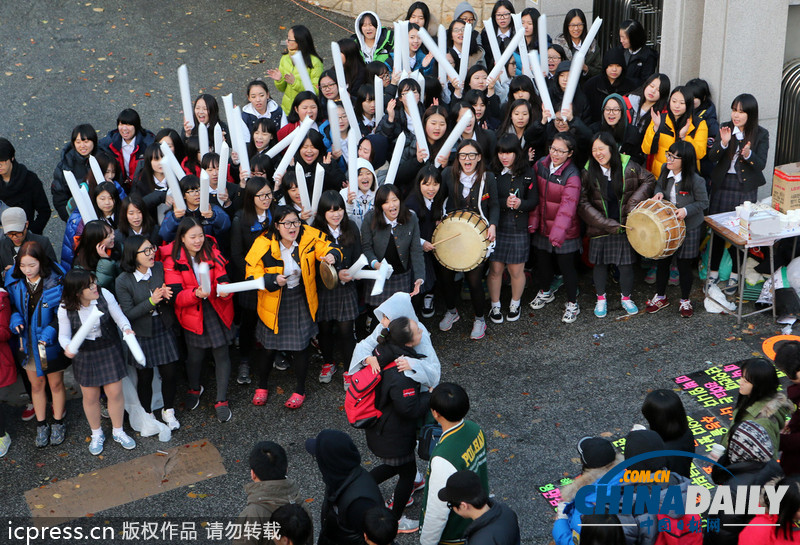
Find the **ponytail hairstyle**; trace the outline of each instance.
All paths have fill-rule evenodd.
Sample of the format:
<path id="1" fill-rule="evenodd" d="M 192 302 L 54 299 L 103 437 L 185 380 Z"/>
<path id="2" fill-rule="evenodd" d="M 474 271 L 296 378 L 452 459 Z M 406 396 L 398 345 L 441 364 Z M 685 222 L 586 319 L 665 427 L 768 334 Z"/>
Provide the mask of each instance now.
<path id="1" fill-rule="evenodd" d="M 402 317 L 392 320 L 387 328 L 383 328 L 378 338 L 378 344 L 388 344 L 398 346 L 404 346 L 412 342 L 414 333 L 411 328 L 411 324 L 412 320 L 406 317 Z"/>

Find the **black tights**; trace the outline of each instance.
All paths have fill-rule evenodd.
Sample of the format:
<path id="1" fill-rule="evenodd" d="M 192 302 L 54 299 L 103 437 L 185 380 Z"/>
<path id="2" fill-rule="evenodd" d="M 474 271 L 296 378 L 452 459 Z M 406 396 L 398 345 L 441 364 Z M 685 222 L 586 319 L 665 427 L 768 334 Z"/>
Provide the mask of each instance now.
<path id="1" fill-rule="evenodd" d="M 336 346 L 339 346 L 345 368 L 349 367 L 350 362 L 356 343 L 354 332 L 354 320 L 340 322 L 334 321 L 326 321 L 318 323 L 319 332 L 318 339 L 323 358 L 323 362 L 327 364 L 335 363 L 334 354 Z"/>
<path id="2" fill-rule="evenodd" d="M 544 291 L 548 291 L 552 282 L 554 274 L 554 261 L 556 261 L 563 276 L 567 294 L 568 301 L 573 303 L 577 302 L 578 280 L 577 271 L 575 267 L 575 253 L 561 254 L 556 254 L 548 250 L 535 249 L 537 260 L 539 290 Z"/>
<path id="3" fill-rule="evenodd" d="M 718 271 L 725 247 L 727 241 L 715 233 L 712 232 L 713 242 L 709 265 L 709 271 Z M 732 273 L 738 273 L 737 253 L 738 251 L 735 246 L 731 245 L 728 249 L 732 263 Z"/>
<path id="4" fill-rule="evenodd" d="M 239 349 L 242 361 L 248 361 L 255 344 L 255 336 L 256 326 L 259 320 L 256 309 L 245 308 L 243 307 L 241 311 L 241 319 L 239 329 Z"/>
<path id="5" fill-rule="evenodd" d="M 174 402 L 176 391 L 177 362 L 170 363 L 158 366 L 159 373 L 161 380 L 161 391 L 165 410 L 174 408 Z M 137 369 L 137 391 L 139 400 L 141 404 L 148 413 L 152 412 L 152 385 L 154 374 L 153 368 L 146 368 L 142 369 Z"/>
<path id="6" fill-rule="evenodd" d="M 463 273 L 469 287 L 470 297 L 474 313 L 476 318 L 481 318 L 485 315 L 486 298 L 483 286 L 483 266 L 480 266 L 470 271 Z M 441 281 L 443 288 L 447 309 L 451 310 L 456 308 L 460 295 L 459 285 L 455 280 L 456 271 L 443 268 Z"/>
<path id="7" fill-rule="evenodd" d="M 211 349 L 215 363 L 215 368 L 217 395 L 217 402 L 226 401 L 231 368 L 228 345 L 225 345 Z M 193 347 L 187 346 L 188 351 L 186 365 L 190 390 L 200 391 L 200 377 L 206 350 Z"/>
<path id="8" fill-rule="evenodd" d="M 620 275 L 620 292 L 623 297 L 631 297 L 634 281 L 633 265 L 616 265 Z M 596 293 L 603 296 L 606 292 L 606 290 L 609 264 L 595 264 L 593 272 L 593 277 Z"/>
<path id="9" fill-rule="evenodd" d="M 412 460 L 400 466 L 392 466 L 385 464 L 381 464 L 370 471 L 370 474 L 378 484 L 379 484 L 397 475 L 399 476 L 394 492 L 394 500 L 392 512 L 396 519 L 400 519 L 406 506 L 406 504 L 412 493 L 417 469 L 415 460 Z"/>
<path id="10" fill-rule="evenodd" d="M 0 403 L 0 437 L 4 437 L 6 433 L 6 415 L 5 417 L 6 403 Z"/>
<path id="11" fill-rule="evenodd" d="M 689 299 L 693 282 L 693 268 L 694 258 L 685 259 L 677 258 L 677 266 L 680 276 L 679 281 L 681 293 L 681 299 Z M 665 295 L 668 282 L 672 257 L 657 260 L 656 289 L 657 295 L 661 296 Z"/>
<path id="12" fill-rule="evenodd" d="M 258 389 L 268 389 L 268 381 L 277 351 L 272 349 L 265 349 L 261 348 L 256 351 L 254 359 L 255 369 L 258 379 Z M 305 395 L 305 385 L 308 372 L 309 362 L 310 357 L 308 348 L 300 351 L 285 352 L 292 357 L 294 370 L 296 378 L 296 387 L 295 392 L 301 395 Z"/>

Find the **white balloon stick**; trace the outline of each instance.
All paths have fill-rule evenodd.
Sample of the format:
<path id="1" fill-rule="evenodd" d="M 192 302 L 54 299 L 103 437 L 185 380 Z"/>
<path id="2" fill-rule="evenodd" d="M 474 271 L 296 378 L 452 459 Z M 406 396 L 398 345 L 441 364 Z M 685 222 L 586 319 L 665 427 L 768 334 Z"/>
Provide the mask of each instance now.
<path id="1" fill-rule="evenodd" d="M 237 125 L 234 124 L 236 113 L 233 105 L 232 94 L 222 96 L 223 104 L 229 129 L 232 148 L 238 154 L 240 147 L 238 140 L 240 135 L 236 129 Z M 241 163 L 241 156 L 240 161 Z"/>
<path id="2" fill-rule="evenodd" d="M 412 92 L 406 92 L 404 96 L 404 101 L 411 121 L 418 146 L 426 152 L 426 160 L 430 155 L 426 139 L 416 98 Z"/>
<path id="3" fill-rule="evenodd" d="M 105 181 L 105 177 L 103 172 L 97 160 L 94 155 L 89 155 L 89 162 L 91 170 L 95 179 L 96 184 L 99 184 Z"/>
<path id="4" fill-rule="evenodd" d="M 395 179 L 398 171 L 406 141 L 406 136 L 404 132 L 401 132 L 396 141 L 386 176 L 384 180 L 384 184 L 394 184 Z"/>
<path id="5" fill-rule="evenodd" d="M 340 86 L 340 98 L 348 119 L 350 127 L 360 133 L 358 117 L 356 115 L 349 92 L 347 90 L 346 86 Z"/>
<path id="6" fill-rule="evenodd" d="M 174 203 L 174 208 L 180 210 L 186 210 L 186 205 L 181 192 L 178 180 L 175 175 L 174 171 L 170 168 L 168 159 L 165 156 L 161 161 L 167 183 L 169 194 L 173 197 Z"/>
<path id="7" fill-rule="evenodd" d="M 412 72 L 410 77 L 418 82 L 420 89 L 420 103 L 424 104 L 425 98 L 425 78 L 418 69 Z"/>
<path id="8" fill-rule="evenodd" d="M 325 171 L 321 164 L 317 163 L 314 176 L 314 185 L 311 200 L 311 209 L 314 214 L 316 214 L 321 196 L 324 183 L 324 179 Z"/>
<path id="9" fill-rule="evenodd" d="M 447 49 L 446 30 L 444 26 L 440 24 L 438 28 L 437 39 L 440 53 L 441 51 L 446 57 Z M 438 79 L 444 88 L 447 84 L 447 71 L 445 66 L 440 63 L 437 63 L 438 71 Z"/>
<path id="10" fill-rule="evenodd" d="M 402 56 L 401 52 L 402 48 L 401 27 L 401 22 L 393 22 L 394 30 L 393 72 L 402 72 L 403 67 L 401 62 Z"/>
<path id="11" fill-rule="evenodd" d="M 566 113 L 571 106 L 580 80 L 584 63 L 584 57 L 581 53 L 583 51 L 579 51 L 572 58 L 566 86 L 562 100 L 561 107 L 562 115 L 566 115 Z"/>
<path id="12" fill-rule="evenodd" d="M 217 292 L 218 296 L 233 293 L 256 290 L 265 290 L 264 276 L 255 279 L 247 280 L 234 283 L 221 284 L 217 284 Z"/>
<path id="13" fill-rule="evenodd" d="M 270 157 L 270 158 L 274 158 L 290 145 L 294 138 L 299 132 L 299 125 L 291 132 L 266 152 L 266 155 Z"/>
<path id="14" fill-rule="evenodd" d="M 63 170 L 63 174 L 68 187 L 72 195 L 75 204 L 84 223 L 97 219 L 96 213 L 90 201 L 87 205 L 80 187 L 73 173 L 67 170 Z"/>
<path id="15" fill-rule="evenodd" d="M 162 141 L 159 146 L 162 153 L 162 166 L 165 172 L 169 170 L 177 180 L 182 179 L 186 174 L 172 151 L 166 142 Z"/>
<path id="16" fill-rule="evenodd" d="M 301 123 L 299 127 L 293 132 L 294 136 L 275 171 L 275 176 L 283 175 L 286 171 L 290 162 L 293 158 L 303 141 L 313 121 L 310 117 L 306 117 Z"/>
<path id="17" fill-rule="evenodd" d="M 218 192 L 220 188 L 226 189 L 226 187 L 228 176 L 228 168 L 230 153 L 230 147 L 223 141 L 219 154 L 220 155 L 218 175 Z"/>
<path id="18" fill-rule="evenodd" d="M 548 73 L 547 50 L 548 52 L 547 39 L 547 15 L 541 14 L 538 20 L 538 43 L 540 62 L 540 69 L 543 74 Z M 533 65 L 531 67 L 534 71 L 537 67 Z"/>
<path id="19" fill-rule="evenodd" d="M 501 54 L 498 41 L 497 40 L 497 36 L 494 28 L 492 18 L 484 20 L 484 28 L 487 35 L 492 56 L 495 62 L 500 58 Z M 486 44 L 483 44 L 485 48 Z"/>
<path id="20" fill-rule="evenodd" d="M 185 121 L 189 123 L 191 128 L 194 129 L 193 111 L 190 88 L 188 76 L 188 70 L 185 63 L 178 68 L 178 76 L 182 107 Z"/>
<path id="21" fill-rule="evenodd" d="M 74 334 L 67 346 L 67 348 L 71 353 L 76 354 L 90 332 L 99 322 L 104 313 L 99 310 L 97 306 L 92 306 L 91 310 L 89 315 L 79 328 Z"/>
<path id="22" fill-rule="evenodd" d="M 515 33 L 523 35 L 523 39 L 519 42 L 518 49 L 520 60 L 520 70 L 522 74 L 532 78 L 531 69 L 529 63 L 529 58 L 527 54 L 527 42 L 524 36 L 524 28 L 521 19 L 521 14 L 512 14 L 512 20 L 515 26 Z"/>
<path id="23" fill-rule="evenodd" d="M 214 127 L 214 151 L 219 154 L 221 154 L 222 144 L 223 146 L 224 141 L 222 129 L 218 122 Z"/>
<path id="24" fill-rule="evenodd" d="M 247 146 L 247 140 L 244 135 L 242 122 L 236 121 L 237 119 L 241 121 L 241 111 L 238 106 L 234 108 L 234 123 L 228 128 L 233 132 L 238 132 L 238 148 L 235 149 L 239 157 L 240 165 L 240 170 L 243 172 L 249 172 L 251 171 Z"/>
<path id="25" fill-rule="evenodd" d="M 207 126 L 202 122 L 197 126 L 198 132 L 198 138 L 201 158 L 206 155 L 209 151 L 209 139 Z"/>
<path id="26" fill-rule="evenodd" d="M 311 204 L 304 170 L 299 160 L 295 165 L 295 171 L 300 198 L 303 211 L 311 211 Z"/>
<path id="27" fill-rule="evenodd" d="M 351 127 L 348 133 L 348 156 L 349 190 L 352 192 L 357 193 L 358 187 L 358 168 L 357 164 L 358 156 L 358 144 L 360 137 L 360 133 L 357 127 L 355 128 Z"/>
<path id="28" fill-rule="evenodd" d="M 595 40 L 603 21 L 601 18 L 596 18 L 593 23 L 587 34 L 586 38 L 584 39 L 580 50 L 583 54 L 584 58 L 588 53 L 594 40 Z"/>
<path id="29" fill-rule="evenodd" d="M 210 293 L 211 291 L 210 268 L 207 262 L 202 262 L 197 266 L 198 277 L 198 281 L 202 290 L 207 293 Z"/>
<path id="30" fill-rule="evenodd" d="M 338 117 L 338 108 L 333 100 L 327 100 L 327 110 L 332 147 L 332 151 L 341 151 L 342 147 L 341 133 L 340 132 Z"/>
<path id="31" fill-rule="evenodd" d="M 517 49 L 521 40 L 524 40 L 524 33 L 517 33 L 511 40 L 499 59 L 494 58 L 495 64 L 488 77 L 495 79 L 502 74 L 508 74 L 505 68 L 508 61 Z"/>
<path id="32" fill-rule="evenodd" d="M 210 183 L 210 178 L 208 174 L 205 169 L 201 169 L 200 176 L 200 200 L 199 209 L 201 213 L 209 211 Z"/>
<path id="33" fill-rule="evenodd" d="M 550 115 L 554 116 L 555 114 L 544 75 L 541 71 L 536 68 L 540 66 L 539 62 L 540 60 L 537 50 L 532 50 L 529 54 L 530 65 L 533 67 L 533 79 L 543 104 L 546 109 L 550 111 Z M 549 121 L 550 117 L 546 120 Z"/>
<path id="34" fill-rule="evenodd" d="M 365 267 L 368 265 L 368 260 L 366 256 L 362 254 L 351 267 L 347 269 L 347 272 L 351 278 Z"/>
<path id="35" fill-rule="evenodd" d="M 472 23 L 467 23 L 464 28 L 463 39 L 461 51 L 461 55 L 459 69 L 459 80 L 465 83 L 469 65 L 469 53 L 471 45 L 472 33 Z"/>
<path id="36" fill-rule="evenodd" d="M 448 164 L 451 152 L 456 143 L 472 120 L 473 118 L 473 114 L 471 110 L 465 110 L 464 114 L 456 124 L 448 137 L 445 141 L 440 149 L 440 153 L 437 158 L 443 158 L 444 160 L 439 162 L 443 168 Z"/>
<path id="37" fill-rule="evenodd" d="M 380 76 L 376 75 L 374 78 L 375 106 L 375 128 L 384 115 L 384 94 L 383 81 Z"/>
<path id="38" fill-rule="evenodd" d="M 340 48 L 337 42 L 331 42 L 331 49 L 334 66 L 337 79 L 337 83 L 341 92 L 341 88 L 347 89 L 347 85 L 341 54 Z"/>
<path id="39" fill-rule="evenodd" d="M 80 197 L 83 203 L 83 208 L 88 211 L 88 216 L 82 216 L 84 223 L 98 219 L 95 209 L 86 186 L 82 184 L 79 188 L 80 193 Z"/>
<path id="40" fill-rule="evenodd" d="M 301 80 L 306 91 L 310 91 L 316 95 L 316 91 L 311 81 L 302 53 L 298 51 L 294 54 L 291 57 L 295 67 L 299 74 Z"/>
<path id="41" fill-rule="evenodd" d="M 126 343 L 131 353 L 131 355 L 138 364 L 143 367 L 146 365 L 146 359 L 141 347 L 135 335 L 136 334 L 123 334 L 123 339 Z"/>
<path id="42" fill-rule="evenodd" d="M 433 38 L 424 29 L 420 29 L 418 35 L 429 52 L 429 53 L 433 53 L 434 57 L 438 63 L 443 63 L 447 72 L 448 76 L 459 80 L 459 74 L 451 64 L 447 60 L 446 55 L 441 52 Z"/>

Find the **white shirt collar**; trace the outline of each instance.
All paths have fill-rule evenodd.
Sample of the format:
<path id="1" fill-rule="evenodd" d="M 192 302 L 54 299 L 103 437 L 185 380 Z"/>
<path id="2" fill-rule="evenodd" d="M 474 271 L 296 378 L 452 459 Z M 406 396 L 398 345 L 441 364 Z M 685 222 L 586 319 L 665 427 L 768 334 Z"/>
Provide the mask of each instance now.
<path id="1" fill-rule="evenodd" d="M 337 241 L 341 234 L 341 227 L 335 228 L 335 229 L 330 227 L 330 225 L 329 224 L 328 229 L 332 237 L 333 236 Z"/>
<path id="2" fill-rule="evenodd" d="M 744 136 L 743 132 L 741 131 L 739 127 L 734 126 L 733 130 L 732 131 L 732 135 L 737 137 L 738 140 L 743 140 Z"/>
<path id="3" fill-rule="evenodd" d="M 610 168 L 606 168 L 601 165 L 600 166 L 601 170 L 603 174 L 606 178 L 610 179 L 611 175 L 611 173 Z"/>
<path id="4" fill-rule="evenodd" d="M 133 274 L 136 281 L 139 282 L 143 280 L 147 280 L 151 278 L 152 274 L 152 270 L 148 269 L 146 273 L 141 273 L 137 268 L 134 272 Z"/>
<path id="5" fill-rule="evenodd" d="M 682 180 L 682 172 L 680 172 L 676 174 L 674 172 L 670 171 L 668 175 L 668 178 L 673 178 L 676 184 Z"/>
<path id="6" fill-rule="evenodd" d="M 393 229 L 398 225 L 398 221 L 397 220 L 393 220 L 393 221 L 388 218 L 384 212 L 383 216 L 386 223 L 391 226 L 392 230 Z"/>

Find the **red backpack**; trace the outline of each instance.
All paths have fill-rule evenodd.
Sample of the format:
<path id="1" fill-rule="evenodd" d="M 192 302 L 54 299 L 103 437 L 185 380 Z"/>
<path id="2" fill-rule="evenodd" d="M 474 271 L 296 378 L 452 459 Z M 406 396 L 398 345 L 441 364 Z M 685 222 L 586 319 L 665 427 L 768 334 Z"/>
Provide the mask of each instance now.
<path id="1" fill-rule="evenodd" d="M 351 375 L 351 382 L 346 394 L 344 406 L 349 423 L 354 427 L 360 429 L 365 429 L 374 425 L 383 414 L 376 406 L 376 390 L 382 379 L 382 373 L 374 374 L 371 367 L 366 366 L 357 372 Z M 383 370 L 391 369 L 396 366 L 396 362 L 390 362 Z"/>

